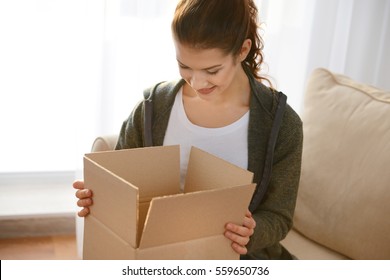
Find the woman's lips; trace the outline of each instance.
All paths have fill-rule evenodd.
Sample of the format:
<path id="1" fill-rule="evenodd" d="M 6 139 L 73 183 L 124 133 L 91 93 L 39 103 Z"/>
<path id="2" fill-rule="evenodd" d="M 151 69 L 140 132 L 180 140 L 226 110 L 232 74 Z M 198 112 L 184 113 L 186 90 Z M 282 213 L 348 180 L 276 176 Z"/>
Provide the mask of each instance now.
<path id="1" fill-rule="evenodd" d="M 214 86 L 210 88 L 205 88 L 197 90 L 198 93 L 203 94 L 209 94 L 217 87 L 215 86 Z"/>

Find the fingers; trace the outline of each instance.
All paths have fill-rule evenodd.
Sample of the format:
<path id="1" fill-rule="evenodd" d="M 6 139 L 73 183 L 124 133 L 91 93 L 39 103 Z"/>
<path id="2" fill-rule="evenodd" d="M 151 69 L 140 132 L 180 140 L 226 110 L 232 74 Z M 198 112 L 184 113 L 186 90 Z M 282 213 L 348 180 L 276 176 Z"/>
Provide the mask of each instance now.
<path id="1" fill-rule="evenodd" d="M 250 233 L 249 234 L 250 236 L 253 235 L 255 227 L 256 227 L 256 221 L 251 217 L 253 216 L 248 217 L 248 216 L 244 218 L 243 226 L 248 229 L 250 229 Z"/>
<path id="2" fill-rule="evenodd" d="M 92 191 L 89 189 L 80 189 L 82 190 L 77 190 L 75 196 L 80 199 L 88 198 L 92 197 Z"/>
<path id="3" fill-rule="evenodd" d="M 73 187 L 77 190 L 75 194 L 75 196 L 81 200 L 92 197 L 92 191 L 89 189 L 84 189 L 84 182 L 82 181 L 76 181 L 73 183 Z M 85 206 L 87 206 L 91 205 L 86 202 L 83 202 L 88 204 Z M 81 207 L 86 205 L 77 205 Z"/>
<path id="4" fill-rule="evenodd" d="M 77 206 L 82 207 L 84 207 L 78 213 L 78 217 L 83 217 L 87 216 L 90 212 L 89 206 L 91 206 L 93 202 L 92 199 L 92 191 L 89 189 L 84 189 L 84 182 L 79 180 L 78 180 L 73 183 L 73 187 L 77 190 L 75 194 L 75 195 L 78 199 L 77 204 Z"/>
<path id="5" fill-rule="evenodd" d="M 233 242 L 231 245 L 234 251 L 239 254 L 242 255 L 248 254 L 247 253 L 248 251 L 246 247 Z"/>
<path id="6" fill-rule="evenodd" d="M 88 207 L 92 205 L 92 203 L 93 203 L 91 198 L 86 198 L 82 199 L 79 199 L 77 202 L 77 206 L 82 207 Z"/>
<path id="7" fill-rule="evenodd" d="M 88 215 L 89 213 L 89 209 L 90 208 L 86 207 L 84 208 L 78 212 L 78 216 L 80 217 L 84 217 Z"/>
<path id="8" fill-rule="evenodd" d="M 249 243 L 250 239 L 254 232 L 254 228 L 256 227 L 256 223 L 248 209 L 242 225 L 237 225 L 229 222 L 226 226 L 225 236 L 232 241 L 232 248 L 239 254 L 247 254 L 247 249 L 245 246 Z"/>
<path id="9" fill-rule="evenodd" d="M 232 241 L 239 244 L 239 245 L 244 246 L 248 244 L 249 242 L 250 237 L 253 233 L 253 229 L 246 228 L 245 226 L 240 226 L 230 223 L 226 225 L 226 229 L 225 236 L 231 240 Z"/>
<path id="10" fill-rule="evenodd" d="M 227 231 L 229 231 L 233 233 L 237 237 L 234 237 L 238 240 L 232 240 L 235 241 L 241 240 L 240 237 L 241 237 L 250 239 L 248 238 L 253 235 L 254 231 L 255 226 L 256 228 L 256 223 L 253 218 L 244 217 L 244 221 L 242 226 L 231 223 L 228 223 L 226 226 Z M 245 244 L 241 243 L 243 244 L 241 245 L 247 245 Z"/>
<path id="11" fill-rule="evenodd" d="M 73 187 L 76 189 L 84 189 L 84 182 L 80 180 L 76 180 L 75 182 L 74 180 Z"/>
<path id="12" fill-rule="evenodd" d="M 239 254 L 245 254 L 247 253 L 247 249 L 246 246 L 249 242 L 249 237 L 244 237 L 236 234 L 231 231 L 227 230 L 225 233 L 225 237 L 226 237 L 232 241 L 232 243 L 231 245 L 234 251 L 235 251 Z M 229 228 L 229 226 L 226 227 Z"/>

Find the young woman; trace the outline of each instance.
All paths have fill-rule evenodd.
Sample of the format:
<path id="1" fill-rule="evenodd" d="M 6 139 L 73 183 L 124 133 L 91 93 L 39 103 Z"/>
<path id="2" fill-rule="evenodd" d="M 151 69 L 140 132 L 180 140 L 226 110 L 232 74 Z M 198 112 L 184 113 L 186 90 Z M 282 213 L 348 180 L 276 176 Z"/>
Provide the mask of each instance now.
<path id="1" fill-rule="evenodd" d="M 263 170 L 268 139 L 278 103 L 278 93 L 262 83 L 268 80 L 261 76 L 260 70 L 263 60 L 262 48 L 263 44 L 258 32 L 257 9 L 252 0 L 180 0 L 177 6 L 172 23 L 172 32 L 176 50 L 176 57 L 182 79 L 178 82 L 161 83 L 146 91 L 146 98 L 153 101 L 153 114 L 152 139 L 153 145 L 180 145 L 182 161 L 181 172 L 184 177 L 190 147 L 195 146 L 253 172 L 255 182 L 259 181 Z M 241 225 L 228 223 L 224 234 L 232 243 L 232 247 L 244 259 L 288 259 L 292 257 L 279 243 L 291 229 L 300 173 L 303 134 L 301 120 L 291 107 L 286 106 L 276 144 L 271 178 L 266 195 L 259 206 L 252 213 L 248 211 Z M 145 139 L 143 117 L 145 102 L 140 102 L 122 126 L 116 149 L 143 147 Z M 78 206 L 83 207 L 78 216 L 85 217 L 89 212 L 89 207 L 92 203 L 92 191 L 84 188 L 83 181 L 76 181 L 73 185 L 77 190 Z"/>

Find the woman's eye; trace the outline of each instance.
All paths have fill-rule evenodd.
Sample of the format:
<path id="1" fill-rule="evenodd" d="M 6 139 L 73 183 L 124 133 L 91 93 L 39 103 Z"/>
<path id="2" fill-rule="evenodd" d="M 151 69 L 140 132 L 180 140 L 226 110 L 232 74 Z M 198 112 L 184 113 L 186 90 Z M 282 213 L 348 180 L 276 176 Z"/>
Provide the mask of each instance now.
<path id="1" fill-rule="evenodd" d="M 182 65 L 179 64 L 179 67 L 182 69 L 189 69 L 189 67 Z"/>
<path id="2" fill-rule="evenodd" d="M 220 71 L 218 70 L 214 71 L 208 71 L 206 72 L 211 75 L 215 75 Z"/>

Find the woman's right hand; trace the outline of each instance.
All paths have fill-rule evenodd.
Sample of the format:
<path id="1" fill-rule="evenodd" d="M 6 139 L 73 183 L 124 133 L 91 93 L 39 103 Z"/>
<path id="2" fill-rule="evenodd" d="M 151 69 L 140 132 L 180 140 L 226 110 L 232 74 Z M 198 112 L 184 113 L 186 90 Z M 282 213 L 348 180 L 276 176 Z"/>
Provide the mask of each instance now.
<path id="1" fill-rule="evenodd" d="M 84 186 L 84 181 L 78 180 L 77 180 L 73 183 L 73 187 L 77 190 L 75 195 L 78 199 L 77 204 L 80 207 L 84 207 L 78 213 L 78 217 L 83 217 L 87 216 L 90 212 L 89 205 L 90 207 L 93 203 L 92 196 L 92 191 L 89 189 L 85 189 Z"/>

